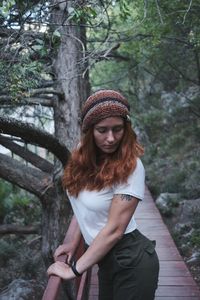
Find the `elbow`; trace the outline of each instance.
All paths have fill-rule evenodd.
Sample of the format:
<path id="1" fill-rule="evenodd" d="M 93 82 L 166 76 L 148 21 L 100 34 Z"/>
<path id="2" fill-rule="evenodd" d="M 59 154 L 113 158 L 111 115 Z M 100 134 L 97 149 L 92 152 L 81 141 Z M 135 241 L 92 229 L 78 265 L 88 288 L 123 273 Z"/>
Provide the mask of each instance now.
<path id="1" fill-rule="evenodd" d="M 113 226 L 106 226 L 105 230 L 106 234 L 109 238 L 109 239 L 112 244 L 114 243 L 114 244 L 118 242 L 122 239 L 125 230 L 123 226 L 119 226 L 119 223 L 117 226 L 116 224 Z"/>
<path id="2" fill-rule="evenodd" d="M 117 242 L 121 240 L 124 234 L 124 230 L 120 229 L 122 228 L 117 228 L 115 231 L 115 235 L 114 233 L 115 237 L 115 241 Z"/>

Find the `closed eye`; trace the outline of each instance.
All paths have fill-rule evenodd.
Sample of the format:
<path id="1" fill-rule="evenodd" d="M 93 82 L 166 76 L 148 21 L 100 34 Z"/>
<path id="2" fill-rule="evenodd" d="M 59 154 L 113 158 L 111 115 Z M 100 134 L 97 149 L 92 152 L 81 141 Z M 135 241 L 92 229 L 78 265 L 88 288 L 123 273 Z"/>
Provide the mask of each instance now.
<path id="1" fill-rule="evenodd" d="M 95 129 L 100 133 L 106 133 L 107 132 L 107 128 L 103 127 L 99 127 Z"/>
<path id="2" fill-rule="evenodd" d="M 116 133 L 121 131 L 121 129 L 122 131 L 124 127 L 122 126 L 117 126 L 113 128 L 113 132 L 117 132 Z"/>
<path id="3" fill-rule="evenodd" d="M 115 126 L 111 128 L 103 127 L 96 127 L 95 129 L 100 133 L 105 133 L 109 131 L 110 130 L 112 130 L 113 133 L 117 133 L 123 130 L 124 128 L 124 126 L 122 125 L 118 125 L 120 126 Z"/>

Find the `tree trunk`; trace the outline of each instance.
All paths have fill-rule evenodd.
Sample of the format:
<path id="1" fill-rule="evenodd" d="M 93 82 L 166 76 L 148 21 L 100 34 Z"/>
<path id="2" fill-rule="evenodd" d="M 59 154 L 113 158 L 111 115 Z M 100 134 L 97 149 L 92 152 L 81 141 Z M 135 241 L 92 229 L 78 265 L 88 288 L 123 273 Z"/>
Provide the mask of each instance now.
<path id="1" fill-rule="evenodd" d="M 60 178 L 59 180 L 55 181 L 52 187 L 46 192 L 42 198 L 42 207 L 43 211 L 42 216 L 42 252 L 46 265 L 53 261 L 53 255 L 58 245 L 62 243 L 70 221 L 72 214 L 69 202 L 64 192 L 62 186 Z"/>
<path id="2" fill-rule="evenodd" d="M 88 73 L 86 70 L 86 61 L 84 57 L 85 53 L 85 30 L 74 24 L 70 24 L 67 20 L 67 11 L 71 5 L 70 1 L 53 1 L 54 7 L 51 18 L 52 24 L 60 24 L 59 29 L 61 35 L 60 45 L 57 56 L 54 62 L 54 67 L 59 89 L 64 96 L 58 98 L 57 104 L 54 108 L 55 136 L 66 145 L 68 149 L 72 149 L 78 141 L 80 134 L 80 127 L 79 116 L 82 103 L 87 97 L 89 92 Z M 62 242 L 72 216 L 71 207 L 65 193 L 62 188 L 61 179 L 63 168 L 60 163 L 56 160 L 53 181 L 53 187 L 48 190 L 43 197 L 42 201 L 43 205 L 43 235 L 42 250 L 46 262 L 52 259 L 52 255 L 59 243 Z M 57 29 L 54 25 L 54 30 Z"/>
<path id="3" fill-rule="evenodd" d="M 80 135 L 80 111 L 83 101 L 87 98 L 90 89 L 89 85 L 86 56 L 86 45 L 85 28 L 77 25 L 67 20 L 67 12 L 72 5 L 73 1 L 67 1 L 63 3 L 57 0 L 57 5 L 56 10 L 52 14 L 52 24 L 64 24 L 57 29 L 61 35 L 61 39 L 57 57 L 54 63 L 54 67 L 60 89 L 64 96 L 65 97 L 59 97 L 57 104 L 54 108 L 55 120 L 55 133 L 57 138 L 61 140 L 71 150 L 78 142 Z"/>

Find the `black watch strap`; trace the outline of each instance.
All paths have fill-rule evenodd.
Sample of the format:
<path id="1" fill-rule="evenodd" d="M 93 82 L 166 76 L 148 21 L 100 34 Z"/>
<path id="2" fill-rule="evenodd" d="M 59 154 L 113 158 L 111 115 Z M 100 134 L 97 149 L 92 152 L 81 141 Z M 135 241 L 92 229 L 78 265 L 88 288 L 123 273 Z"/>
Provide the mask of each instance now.
<path id="1" fill-rule="evenodd" d="M 74 274 L 78 277 L 80 277 L 82 274 L 79 273 L 76 268 L 76 261 L 73 261 L 71 265 L 71 268 Z"/>

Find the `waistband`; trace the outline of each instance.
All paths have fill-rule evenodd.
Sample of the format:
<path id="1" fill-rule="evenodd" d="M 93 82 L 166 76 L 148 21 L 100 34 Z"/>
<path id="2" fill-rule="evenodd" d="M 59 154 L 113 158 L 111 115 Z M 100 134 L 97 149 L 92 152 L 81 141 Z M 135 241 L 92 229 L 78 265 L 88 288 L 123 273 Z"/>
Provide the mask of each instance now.
<path id="1" fill-rule="evenodd" d="M 133 231 L 129 233 L 125 233 L 122 238 L 123 239 L 125 239 L 131 236 L 136 239 L 136 238 L 141 237 L 143 236 L 141 232 L 137 229 L 134 229 Z M 85 243 L 85 250 L 87 250 L 89 246 L 89 245 Z"/>
<path id="2" fill-rule="evenodd" d="M 133 230 L 132 232 L 125 234 L 125 236 L 130 235 L 135 238 L 140 237 L 138 236 L 142 236 L 142 233 L 137 229 Z"/>

